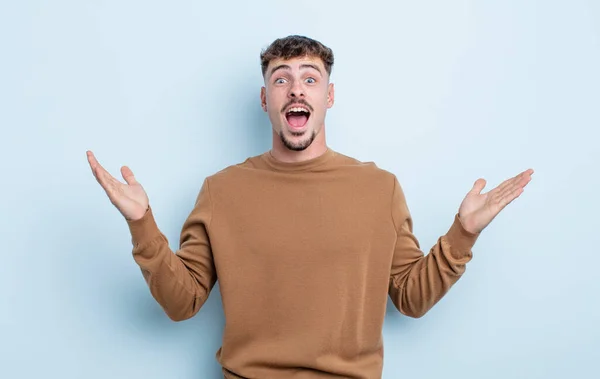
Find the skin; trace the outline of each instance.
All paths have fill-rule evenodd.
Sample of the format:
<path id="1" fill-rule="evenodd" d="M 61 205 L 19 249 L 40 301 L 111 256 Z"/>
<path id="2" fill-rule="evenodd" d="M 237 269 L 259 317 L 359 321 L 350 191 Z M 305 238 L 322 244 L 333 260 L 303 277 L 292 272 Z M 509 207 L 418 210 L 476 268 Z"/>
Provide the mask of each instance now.
<path id="1" fill-rule="evenodd" d="M 486 180 L 482 178 L 477 179 L 470 191 L 466 195 L 459 208 L 459 218 L 466 231 L 473 233 L 479 233 L 484 230 L 499 213 L 509 204 L 522 194 L 526 185 L 531 181 L 534 169 L 528 169 L 515 176 L 506 180 L 496 187 L 486 193 L 481 193 L 486 184 Z"/>
<path id="2" fill-rule="evenodd" d="M 329 76 L 321 59 L 316 57 L 300 57 L 284 61 L 280 59 L 269 62 L 264 78 L 264 85 L 261 89 L 260 97 L 262 109 L 267 113 L 271 123 L 273 137 L 271 154 L 277 159 L 286 162 L 298 162 L 314 158 L 324 153 L 327 149 L 325 131 L 325 118 L 327 110 L 334 105 L 334 84 L 329 81 Z M 311 112 L 306 126 L 299 135 L 290 127 L 285 116 L 287 108 L 294 104 L 305 105 Z"/>
<path id="3" fill-rule="evenodd" d="M 286 162 L 299 162 L 317 157 L 327 150 L 325 131 L 325 113 L 334 105 L 334 88 L 321 60 L 314 57 L 301 57 L 288 60 L 276 60 L 269 63 L 260 95 L 262 109 L 267 113 L 271 123 L 273 135 L 271 155 L 276 159 Z M 530 182 L 534 171 L 528 169 L 507 180 L 486 193 L 482 192 L 486 184 L 485 178 L 478 178 L 461 203 L 459 209 L 459 218 L 465 230 L 471 233 L 481 233 L 503 209 L 522 194 L 526 185 Z M 149 205 L 148 197 L 142 186 L 136 179 L 130 168 L 126 166 L 121 167 L 121 174 L 125 182 L 119 181 L 104 169 L 91 151 L 87 151 L 87 157 L 92 173 L 105 192 L 111 202 L 127 220 L 136 220 L 144 217 Z M 286 121 L 285 111 L 289 105 L 298 103 L 310 108 L 311 113 L 306 126 L 302 128 L 301 133 L 295 133 Z"/>

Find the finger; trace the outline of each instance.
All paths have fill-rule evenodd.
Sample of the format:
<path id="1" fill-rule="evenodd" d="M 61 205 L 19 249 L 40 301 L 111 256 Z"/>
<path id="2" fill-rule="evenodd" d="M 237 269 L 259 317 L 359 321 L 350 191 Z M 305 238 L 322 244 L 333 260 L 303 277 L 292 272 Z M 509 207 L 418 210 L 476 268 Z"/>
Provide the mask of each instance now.
<path id="1" fill-rule="evenodd" d="M 526 170 L 517 176 L 513 178 L 510 182 L 503 190 L 499 191 L 499 196 L 503 197 L 511 193 L 519 188 L 524 188 L 531 180 L 531 176 L 532 170 Z"/>
<path id="2" fill-rule="evenodd" d="M 517 187 L 512 190 L 512 191 L 507 193 L 502 197 L 501 197 L 499 202 L 500 208 L 501 209 L 502 209 L 512 202 L 524 192 L 524 188 L 522 187 Z"/>
<path id="3" fill-rule="evenodd" d="M 486 184 L 486 180 L 482 178 L 480 178 L 475 181 L 473 186 L 470 192 L 473 193 L 478 194 L 482 193 L 481 192 L 484 188 Z"/>
<path id="4" fill-rule="evenodd" d="M 96 179 L 103 188 L 108 191 L 110 187 L 115 188 L 121 183 L 117 180 L 109 173 L 103 167 L 97 160 L 92 152 L 88 150 L 88 160 L 92 169 L 92 171 Z"/>
<path id="5" fill-rule="evenodd" d="M 528 177 L 533 173 L 533 169 L 529 169 L 522 172 L 515 176 L 504 181 L 490 192 L 498 193 L 501 196 L 514 190 L 516 185 L 517 187 L 523 178 Z"/>
<path id="6" fill-rule="evenodd" d="M 93 174 L 96 176 L 96 169 L 99 164 L 94 155 L 93 152 L 92 152 L 88 150 L 86 153 L 88 161 L 89 164 Z"/>
<path id="7" fill-rule="evenodd" d="M 512 202 L 524 192 L 524 188 L 531 180 L 531 176 L 533 172 L 532 168 L 524 171 L 518 176 L 514 178 L 512 185 L 503 191 L 501 195 L 499 195 L 500 202 L 503 208 L 504 207 Z"/>
<path id="8" fill-rule="evenodd" d="M 499 185 L 494 189 L 494 191 L 500 194 L 504 193 L 513 183 L 514 185 L 514 183 L 516 179 L 517 181 L 521 174 L 518 175 L 513 177 L 505 180 Z"/>
<path id="9" fill-rule="evenodd" d="M 94 176 L 99 183 L 102 184 L 101 182 L 103 178 L 103 171 L 105 171 L 103 168 L 92 153 L 88 153 L 88 159 L 90 166 L 91 169 Z"/>
<path id="10" fill-rule="evenodd" d="M 97 160 L 94 154 L 90 151 L 89 150 L 87 154 L 88 158 L 88 161 L 90 165 L 92 172 L 96 178 L 97 179 L 99 180 L 102 175 L 100 174 L 103 172 L 107 172 Z"/>
<path id="11" fill-rule="evenodd" d="M 130 185 L 137 184 L 137 180 L 136 180 L 134 175 L 130 168 L 127 166 L 123 166 L 121 169 L 121 173 L 123 178 L 126 182 L 126 183 Z"/>

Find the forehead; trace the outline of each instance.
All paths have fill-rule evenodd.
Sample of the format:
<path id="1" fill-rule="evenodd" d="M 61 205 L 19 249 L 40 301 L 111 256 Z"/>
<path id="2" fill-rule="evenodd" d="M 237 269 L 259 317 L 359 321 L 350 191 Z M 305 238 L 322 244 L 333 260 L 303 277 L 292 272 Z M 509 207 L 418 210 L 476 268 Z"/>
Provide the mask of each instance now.
<path id="1" fill-rule="evenodd" d="M 284 59 L 280 58 L 272 60 L 269 64 L 267 68 L 267 73 L 270 74 L 273 70 L 278 68 L 282 66 L 287 66 L 293 71 L 304 69 L 310 69 L 310 66 L 316 66 L 321 73 L 325 75 L 325 68 L 323 62 L 319 57 L 306 56 L 288 59 Z"/>

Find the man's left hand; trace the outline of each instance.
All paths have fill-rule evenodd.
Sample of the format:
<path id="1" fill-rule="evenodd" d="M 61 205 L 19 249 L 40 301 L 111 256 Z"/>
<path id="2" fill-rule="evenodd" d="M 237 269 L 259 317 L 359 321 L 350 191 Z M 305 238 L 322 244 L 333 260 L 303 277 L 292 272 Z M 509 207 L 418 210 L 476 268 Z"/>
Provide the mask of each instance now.
<path id="1" fill-rule="evenodd" d="M 522 172 L 516 176 L 506 180 L 495 188 L 484 194 L 481 193 L 486 184 L 485 179 L 481 178 L 476 180 L 473 187 L 466 196 L 460 206 L 459 211 L 459 217 L 463 226 L 468 232 L 475 233 L 480 233 L 497 215 L 504 208 L 523 193 L 525 187 L 531 180 L 533 169 L 529 169 Z"/>

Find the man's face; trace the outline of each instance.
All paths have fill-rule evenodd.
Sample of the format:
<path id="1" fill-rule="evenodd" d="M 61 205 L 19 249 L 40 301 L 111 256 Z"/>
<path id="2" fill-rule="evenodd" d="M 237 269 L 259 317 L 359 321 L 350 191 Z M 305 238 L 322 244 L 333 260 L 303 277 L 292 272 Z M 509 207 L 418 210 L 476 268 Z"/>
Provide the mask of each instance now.
<path id="1" fill-rule="evenodd" d="M 268 114 L 274 131 L 289 150 L 299 151 L 306 149 L 321 132 L 324 127 L 324 123 L 326 112 L 334 103 L 334 91 L 333 84 L 329 83 L 329 76 L 320 58 L 312 57 L 301 57 L 288 60 L 275 60 L 270 63 L 265 74 L 265 86 L 261 88 L 261 99 L 262 107 Z"/>

